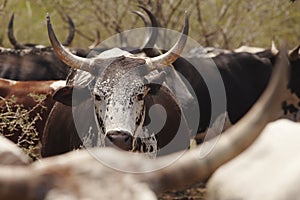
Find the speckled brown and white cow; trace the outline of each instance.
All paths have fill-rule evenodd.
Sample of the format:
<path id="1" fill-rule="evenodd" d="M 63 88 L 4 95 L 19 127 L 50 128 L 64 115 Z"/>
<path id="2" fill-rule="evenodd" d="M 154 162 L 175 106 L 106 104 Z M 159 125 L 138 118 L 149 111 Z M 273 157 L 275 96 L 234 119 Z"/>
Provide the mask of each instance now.
<path id="1" fill-rule="evenodd" d="M 87 147 L 94 146 L 101 146 L 104 144 L 111 143 L 124 150 L 148 152 L 156 151 L 169 143 L 174 137 L 179 129 L 185 129 L 184 133 L 188 135 L 188 127 L 183 128 L 180 126 L 182 118 L 181 109 L 176 99 L 170 90 L 161 84 L 165 81 L 165 73 L 157 70 L 165 68 L 175 61 L 179 56 L 184 47 L 187 39 L 188 27 L 188 20 L 186 15 L 185 24 L 182 34 L 174 47 L 164 54 L 153 58 L 137 56 L 125 51 L 118 49 L 111 49 L 91 58 L 81 58 L 71 53 L 61 45 L 54 34 L 49 17 L 47 18 L 47 22 L 49 37 L 55 52 L 57 53 L 60 59 L 68 65 L 79 70 L 75 76 L 75 82 L 57 91 L 53 98 L 61 103 L 57 103 L 52 110 L 47 122 L 43 136 L 43 143 L 42 152 L 43 156 L 49 156 L 69 151 L 82 145 Z M 152 128 L 145 128 L 151 121 L 149 108 L 155 104 L 160 104 L 164 107 L 167 117 L 163 127 L 154 136 Z M 151 118 L 164 120 L 162 113 L 156 112 Z M 186 140 L 187 145 L 181 142 L 186 148 L 190 140 Z M 79 113 L 75 118 L 74 113 Z"/>

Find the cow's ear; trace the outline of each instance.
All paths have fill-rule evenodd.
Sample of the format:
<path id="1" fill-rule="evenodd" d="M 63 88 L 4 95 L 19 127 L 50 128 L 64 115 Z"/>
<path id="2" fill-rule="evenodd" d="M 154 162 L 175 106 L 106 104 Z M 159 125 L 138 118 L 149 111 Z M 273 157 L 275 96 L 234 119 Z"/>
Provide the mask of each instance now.
<path id="1" fill-rule="evenodd" d="M 75 106 L 90 98 L 91 96 L 91 94 L 88 88 L 87 87 L 71 86 L 65 86 L 55 91 L 53 98 L 54 100 L 59 102 L 65 105 L 70 106 Z"/>

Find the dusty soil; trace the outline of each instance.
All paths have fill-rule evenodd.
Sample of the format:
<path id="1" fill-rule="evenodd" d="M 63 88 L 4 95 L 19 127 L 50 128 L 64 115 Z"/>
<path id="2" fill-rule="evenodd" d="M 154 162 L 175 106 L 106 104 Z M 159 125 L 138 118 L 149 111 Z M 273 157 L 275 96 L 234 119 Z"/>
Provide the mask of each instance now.
<path id="1" fill-rule="evenodd" d="M 178 191 L 169 191 L 164 193 L 157 198 L 160 200 L 205 200 L 205 195 L 206 191 L 205 184 L 201 183 L 197 184 L 196 184 L 193 186 L 184 190 Z"/>

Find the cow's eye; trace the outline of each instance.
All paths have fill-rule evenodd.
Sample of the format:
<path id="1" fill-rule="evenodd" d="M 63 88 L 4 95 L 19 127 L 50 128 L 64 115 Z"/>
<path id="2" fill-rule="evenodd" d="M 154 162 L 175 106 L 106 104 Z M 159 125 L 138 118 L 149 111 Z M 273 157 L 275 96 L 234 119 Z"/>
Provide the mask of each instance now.
<path id="1" fill-rule="evenodd" d="M 139 101 L 143 100 L 144 96 L 144 94 L 142 93 L 137 95 L 137 100 Z"/>
<path id="2" fill-rule="evenodd" d="M 100 95 L 96 94 L 95 93 L 95 98 L 97 101 L 101 101 L 101 99 Z"/>

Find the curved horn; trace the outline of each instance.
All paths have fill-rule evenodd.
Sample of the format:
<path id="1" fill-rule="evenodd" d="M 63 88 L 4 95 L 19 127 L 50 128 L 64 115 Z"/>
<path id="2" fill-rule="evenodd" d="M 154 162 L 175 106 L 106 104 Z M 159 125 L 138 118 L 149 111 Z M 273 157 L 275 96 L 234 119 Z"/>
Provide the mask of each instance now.
<path id="1" fill-rule="evenodd" d="M 14 13 L 12 13 L 8 26 L 8 37 L 10 42 L 14 47 L 16 49 L 24 49 L 27 47 L 23 45 L 18 43 L 14 35 L 13 27 L 14 17 Z"/>
<path id="2" fill-rule="evenodd" d="M 75 34 L 75 26 L 70 16 L 68 15 L 67 15 L 69 26 L 69 34 L 67 38 L 62 44 L 65 46 L 70 46 L 74 38 Z"/>
<path id="3" fill-rule="evenodd" d="M 150 58 L 151 61 L 154 68 L 152 69 L 155 69 L 168 66 L 174 62 L 180 55 L 183 50 L 187 40 L 188 36 L 187 37 L 189 28 L 188 17 L 187 12 L 185 12 L 185 23 L 180 37 L 174 46 L 167 52 L 163 54 L 153 58 Z"/>
<path id="4" fill-rule="evenodd" d="M 286 49 L 281 49 L 279 56 L 279 61 L 277 60 L 275 68 L 269 83 L 265 91 L 258 101 L 244 117 L 235 125 L 229 129 L 218 138 L 210 140 L 207 145 L 215 146 L 205 157 L 200 157 L 201 146 L 187 152 L 171 165 L 162 169 L 162 170 L 151 173 L 144 178 L 152 183 L 152 188 L 157 194 L 167 189 L 174 189 L 195 183 L 208 178 L 217 168 L 237 156 L 254 142 L 269 121 L 274 119 L 275 115 L 280 114 L 280 109 L 277 109 L 281 106 L 282 98 L 282 94 L 287 86 L 290 72 L 289 61 L 286 54 Z M 157 163 L 162 163 L 173 155 L 157 159 Z M 178 174 L 178 172 L 183 173 L 179 176 L 174 176 L 174 174 Z M 160 183 L 158 188 L 155 183 Z"/>
<path id="5" fill-rule="evenodd" d="M 277 48 L 276 47 L 274 40 L 272 40 L 271 45 L 271 52 L 273 55 L 277 55 L 279 52 Z"/>
<path id="6" fill-rule="evenodd" d="M 142 12 L 138 11 L 132 11 L 132 12 L 140 17 L 141 17 L 141 18 L 143 21 L 146 27 L 151 27 L 151 23 L 148 21 L 146 17 Z"/>
<path id="7" fill-rule="evenodd" d="M 151 30 L 151 34 L 151 36 L 150 34 L 148 41 L 143 45 L 142 49 L 149 48 L 153 48 L 157 40 L 158 34 L 158 29 L 155 27 L 158 27 L 158 23 L 155 17 L 152 12 L 145 8 L 146 7 L 140 6 L 138 6 L 146 12 L 150 19 L 151 23 L 152 24 L 147 23 L 145 18 L 146 17 L 142 15 L 142 16 L 137 13 L 142 18 L 145 23 L 146 26 L 149 27 L 153 27 L 149 29 Z"/>
<path id="8" fill-rule="evenodd" d="M 300 45 L 297 46 L 293 49 L 289 51 L 288 55 L 290 60 L 293 61 L 294 61 L 298 60 L 299 56 L 299 53 Z"/>
<path id="9" fill-rule="evenodd" d="M 60 60 L 64 61 L 63 62 L 71 67 L 78 69 L 84 70 L 85 71 L 90 72 L 92 71 L 91 66 L 91 62 L 89 59 L 80 57 L 72 54 L 59 42 L 53 30 L 50 19 L 50 17 L 47 13 L 47 28 L 50 41 L 53 48 L 55 52 L 58 56 Z"/>
<path id="10" fill-rule="evenodd" d="M 99 30 L 96 30 L 96 36 L 95 41 L 87 48 L 92 49 L 96 47 L 96 46 L 100 44 L 101 39 L 99 38 L 101 38 Z"/>

